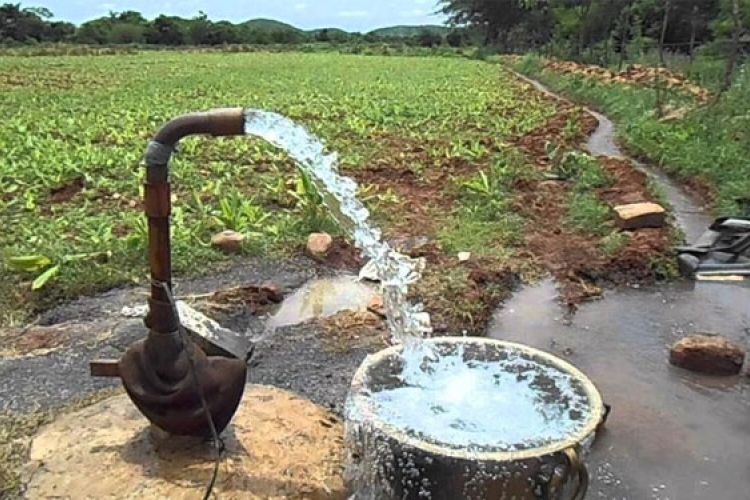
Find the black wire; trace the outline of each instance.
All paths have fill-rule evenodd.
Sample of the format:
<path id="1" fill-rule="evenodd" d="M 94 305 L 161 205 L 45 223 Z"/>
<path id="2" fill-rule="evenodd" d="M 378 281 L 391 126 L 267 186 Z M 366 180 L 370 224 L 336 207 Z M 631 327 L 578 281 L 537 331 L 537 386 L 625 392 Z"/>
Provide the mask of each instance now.
<path id="1" fill-rule="evenodd" d="M 224 448 L 224 444 L 218 434 L 203 391 L 199 379 L 190 347 L 190 340 L 184 326 L 180 320 L 177 306 L 168 284 L 164 282 L 159 282 L 159 284 L 164 290 L 178 324 L 178 330 L 181 336 L 185 349 L 190 368 L 198 393 L 204 414 L 205 415 L 213 438 L 215 450 L 215 460 L 213 474 L 202 500 L 209 500 L 213 491 L 217 480 L 221 457 Z"/>

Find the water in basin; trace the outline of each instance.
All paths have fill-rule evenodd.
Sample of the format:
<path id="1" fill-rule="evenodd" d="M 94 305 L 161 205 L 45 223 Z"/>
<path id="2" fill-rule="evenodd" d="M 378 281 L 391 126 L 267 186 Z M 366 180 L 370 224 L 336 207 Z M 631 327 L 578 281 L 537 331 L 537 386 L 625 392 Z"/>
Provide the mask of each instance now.
<path id="1" fill-rule="evenodd" d="M 397 363 L 390 361 L 385 369 L 394 372 L 395 378 L 373 376 L 371 390 L 364 394 L 373 413 L 369 417 L 432 444 L 449 448 L 487 452 L 507 452 L 536 448 L 567 439 L 583 430 L 591 420 L 590 401 L 579 380 L 557 367 L 539 362 L 532 355 L 512 349 L 493 347 L 492 360 L 482 360 L 465 352 L 461 345 L 452 353 L 440 352 L 440 348 L 424 342 L 405 349 Z"/>

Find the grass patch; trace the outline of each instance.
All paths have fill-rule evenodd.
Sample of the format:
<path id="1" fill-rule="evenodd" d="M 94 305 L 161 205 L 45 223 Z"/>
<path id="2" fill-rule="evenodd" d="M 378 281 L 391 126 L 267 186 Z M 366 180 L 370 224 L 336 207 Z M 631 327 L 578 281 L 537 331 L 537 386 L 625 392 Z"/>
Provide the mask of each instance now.
<path id="1" fill-rule="evenodd" d="M 619 232 L 611 232 L 602 238 L 599 244 L 599 252 L 605 257 L 611 257 L 615 255 L 625 248 L 629 242 L 629 238 L 626 234 Z"/>
<path id="2" fill-rule="evenodd" d="M 530 176 L 531 169 L 526 168 L 522 158 L 514 150 L 506 149 L 496 157 L 490 167 L 467 179 L 456 179 L 454 188 L 458 191 L 456 209 L 439 232 L 438 239 L 447 253 L 470 252 L 477 256 L 506 260 L 512 253 L 512 249 L 522 240 L 523 224 L 521 217 L 512 210 L 514 184 Z"/>
<path id="3" fill-rule="evenodd" d="M 547 145 L 547 153 L 553 163 L 548 176 L 556 179 L 568 181 L 572 184 L 569 196 L 565 224 L 571 228 L 593 236 L 600 237 L 609 235 L 613 227 L 612 215 L 609 207 L 602 202 L 595 190 L 604 187 L 612 185 L 615 181 L 593 156 L 579 151 L 564 151 L 560 148 Z M 612 250 L 614 243 L 602 245 L 604 250 Z"/>
<path id="4" fill-rule="evenodd" d="M 610 208 L 607 205 L 603 204 L 596 193 L 586 192 L 573 192 L 570 197 L 568 204 L 568 211 L 566 215 L 565 222 L 568 227 L 595 236 L 607 236 L 612 230 L 612 221 Z"/>
<path id="5" fill-rule="evenodd" d="M 750 66 L 745 65 L 738 72 L 732 88 L 716 103 L 698 107 L 695 101 L 676 92 L 666 92 L 666 106 L 673 109 L 686 107 L 691 109 L 684 118 L 668 121 L 659 120 L 655 108 L 656 99 L 655 90 L 644 86 L 607 84 L 576 75 L 561 75 L 542 69 L 542 59 L 528 56 L 515 66 L 517 70 L 542 81 L 554 90 L 590 104 L 617 120 L 619 127 L 619 135 L 631 151 L 681 178 L 708 182 L 715 194 L 715 211 L 729 215 L 748 215 L 748 207 L 743 206 L 742 200 L 747 198 L 750 191 L 750 116 L 746 111 L 750 96 Z"/>
<path id="6" fill-rule="evenodd" d="M 484 261 L 476 267 L 481 266 L 481 283 L 477 282 L 476 270 L 469 266 L 457 266 L 440 269 L 433 266 L 428 267 L 421 280 L 416 283 L 412 292 L 431 314 L 432 322 L 438 333 L 452 335 L 482 335 L 498 304 L 510 295 L 516 279 L 511 272 L 502 269 L 502 265 Z"/>
<path id="7" fill-rule="evenodd" d="M 52 410 L 41 410 L 25 414 L 5 413 L 0 415 L 0 498 L 12 498 L 19 494 L 20 482 L 20 468 L 27 462 L 30 439 L 42 426 L 48 424 L 57 416 L 61 414 L 76 411 L 89 406 L 121 392 L 121 389 L 107 389 L 83 397 L 65 406 Z"/>

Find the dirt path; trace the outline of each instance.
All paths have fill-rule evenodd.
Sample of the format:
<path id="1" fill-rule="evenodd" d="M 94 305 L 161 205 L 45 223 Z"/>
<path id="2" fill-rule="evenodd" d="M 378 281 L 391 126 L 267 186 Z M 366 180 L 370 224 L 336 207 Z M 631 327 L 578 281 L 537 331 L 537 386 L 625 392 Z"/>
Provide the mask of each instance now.
<path id="1" fill-rule="evenodd" d="M 680 282 L 660 286 L 607 292 L 602 300 L 584 304 L 571 319 L 558 304 L 558 291 L 554 281 L 548 280 L 539 285 L 521 290 L 497 314 L 489 332 L 492 337 L 521 342 L 552 352 L 574 363 L 591 377 L 613 408 L 606 431 L 595 446 L 590 462 L 592 482 L 589 498 L 615 499 L 694 500 L 746 498 L 750 483 L 747 473 L 750 462 L 750 422 L 748 418 L 750 383 L 746 377 L 714 378 L 702 377 L 670 366 L 667 361 L 669 345 L 685 335 L 697 332 L 717 332 L 743 344 L 749 342 L 750 318 L 746 305 L 750 300 L 750 286 L 733 284 Z M 710 220 L 697 201 L 666 177 L 639 164 L 656 180 L 674 208 L 676 220 L 691 241 L 706 228 Z M 592 153 L 623 156 L 615 143 L 614 124 L 597 113 L 600 126 L 588 142 Z"/>

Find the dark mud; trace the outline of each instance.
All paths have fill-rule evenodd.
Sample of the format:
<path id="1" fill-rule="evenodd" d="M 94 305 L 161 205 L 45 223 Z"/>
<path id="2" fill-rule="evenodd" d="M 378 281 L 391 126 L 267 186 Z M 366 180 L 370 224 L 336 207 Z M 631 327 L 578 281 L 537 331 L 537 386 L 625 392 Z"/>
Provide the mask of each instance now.
<path id="1" fill-rule="evenodd" d="M 489 334 L 494 338 L 516 341 L 540 348 L 566 359 L 584 371 L 600 389 L 604 398 L 613 408 L 604 432 L 595 445 L 589 465 L 592 476 L 592 488 L 588 498 L 685 500 L 732 499 L 747 498 L 750 482 L 747 472 L 750 467 L 750 381 L 744 376 L 714 378 L 696 375 L 668 364 L 669 345 L 685 335 L 697 332 L 717 332 L 747 346 L 750 326 L 750 312 L 744 304 L 750 303 L 750 288 L 746 286 L 682 282 L 656 288 L 636 289 L 607 293 L 602 300 L 584 304 L 572 319 L 566 318 L 566 312 L 557 306 L 557 291 L 552 280 L 527 288 L 515 296 L 497 316 Z"/>
<path id="2" fill-rule="evenodd" d="M 145 288 L 116 290 L 94 297 L 84 297 L 46 312 L 38 319 L 38 327 L 57 325 L 65 334 L 59 336 L 60 342 L 44 342 L 42 348 L 0 358 L 0 411 L 26 412 L 57 407 L 94 391 L 120 385 L 118 380 L 90 378 L 88 364 L 90 360 L 100 358 L 118 359 L 133 342 L 146 335 L 141 319 L 124 318 L 121 314 L 122 308 L 144 304 L 147 292 Z M 314 323 L 277 329 L 272 335 L 266 335 L 264 320 L 243 311 L 214 314 L 222 325 L 259 339 L 249 373 L 249 382 L 268 384 L 295 391 L 326 407 L 340 411 L 351 377 L 366 354 L 362 348 L 334 352 L 326 348 L 324 337 L 330 333 Z M 308 259 L 301 258 L 277 263 L 252 259 L 231 270 L 208 278 L 191 281 L 177 281 L 176 294 L 182 297 L 212 293 L 217 290 L 250 284 L 275 283 L 286 295 L 316 277 L 333 275 L 333 271 L 319 267 Z M 17 336 L 28 335 L 37 325 L 11 334 Z"/>

